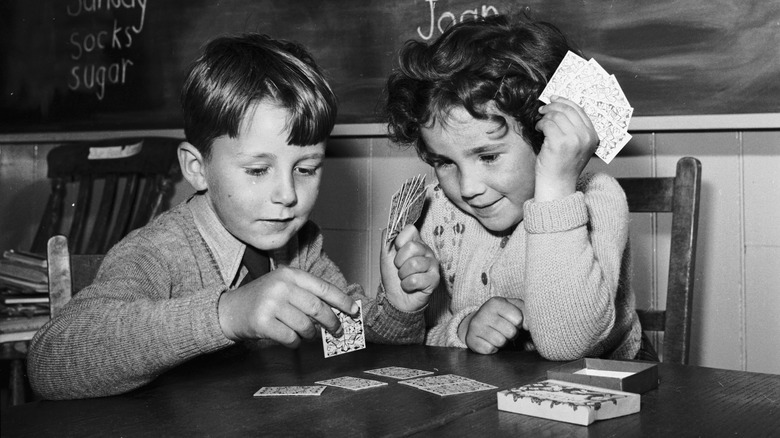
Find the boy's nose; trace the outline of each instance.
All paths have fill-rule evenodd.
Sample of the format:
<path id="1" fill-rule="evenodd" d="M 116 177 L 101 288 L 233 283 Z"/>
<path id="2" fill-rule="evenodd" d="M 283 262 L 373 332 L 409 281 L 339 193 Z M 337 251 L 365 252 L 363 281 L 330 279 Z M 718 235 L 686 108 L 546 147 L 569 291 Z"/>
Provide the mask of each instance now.
<path id="1" fill-rule="evenodd" d="M 272 200 L 273 202 L 285 205 L 294 205 L 297 201 L 297 197 L 295 189 L 295 183 L 293 177 L 281 177 L 274 187 L 272 194 Z"/>

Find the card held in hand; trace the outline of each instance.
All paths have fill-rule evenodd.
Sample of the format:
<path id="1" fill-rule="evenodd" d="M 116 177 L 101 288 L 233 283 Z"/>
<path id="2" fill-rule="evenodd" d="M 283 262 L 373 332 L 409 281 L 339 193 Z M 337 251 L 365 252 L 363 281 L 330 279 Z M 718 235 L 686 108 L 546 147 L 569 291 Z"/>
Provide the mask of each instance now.
<path id="1" fill-rule="evenodd" d="M 547 104 L 551 103 L 551 96 L 556 95 L 568 99 L 581 106 L 592 122 L 599 138 L 599 145 L 595 154 L 608 164 L 633 136 L 627 133 L 633 111 L 615 76 L 608 73 L 593 58 L 587 61 L 572 52 L 568 52 L 540 95 L 539 99 Z"/>
<path id="2" fill-rule="evenodd" d="M 425 201 L 425 175 L 418 175 L 415 177 L 408 179 L 396 193 L 392 196 L 390 212 L 388 220 L 387 229 L 386 242 L 389 243 L 393 241 L 398 234 L 406 225 L 415 223 L 419 218 L 422 212 Z"/>
<path id="3" fill-rule="evenodd" d="M 326 358 L 366 348 L 366 343 L 363 319 L 363 309 L 361 300 L 355 300 L 359 307 L 358 313 L 353 317 L 335 308 L 332 309 L 340 321 L 343 329 L 343 335 L 337 338 L 321 327 L 321 331 L 323 343 L 324 355 Z"/>

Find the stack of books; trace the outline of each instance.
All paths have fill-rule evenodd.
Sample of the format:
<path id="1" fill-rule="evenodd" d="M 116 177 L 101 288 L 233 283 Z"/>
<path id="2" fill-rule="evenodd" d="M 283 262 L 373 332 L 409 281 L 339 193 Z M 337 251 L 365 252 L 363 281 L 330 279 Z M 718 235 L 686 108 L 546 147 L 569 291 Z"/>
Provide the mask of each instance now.
<path id="1" fill-rule="evenodd" d="M 49 320 L 49 308 L 47 262 L 44 256 L 20 251 L 6 250 L 0 259 L 0 342 L 22 341 L 31 339 L 33 334 L 44 324 Z"/>

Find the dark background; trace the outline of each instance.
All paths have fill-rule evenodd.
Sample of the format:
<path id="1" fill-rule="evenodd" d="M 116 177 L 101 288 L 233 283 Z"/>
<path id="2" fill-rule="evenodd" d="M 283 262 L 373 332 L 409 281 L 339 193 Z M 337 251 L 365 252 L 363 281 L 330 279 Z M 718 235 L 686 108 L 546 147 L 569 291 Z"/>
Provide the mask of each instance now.
<path id="1" fill-rule="evenodd" d="M 430 33 L 430 2 L 425 0 L 208 0 L 102 0 L 101 9 L 89 12 L 99 0 L 2 0 L 0 10 L 0 133 L 181 128 L 178 93 L 186 67 L 206 41 L 220 34 L 256 31 L 305 43 L 327 73 L 341 103 L 338 123 L 380 123 L 377 111 L 384 81 L 394 64 L 396 51 L 409 38 L 421 39 Z M 433 15 L 444 24 L 490 7 L 501 13 L 527 11 L 531 16 L 556 23 L 585 52 L 617 77 L 634 109 L 634 116 L 651 116 L 780 113 L 780 9 L 775 1 L 750 0 L 612 1 L 539 0 L 526 2 L 506 0 L 491 2 L 438 0 Z M 124 3 L 135 8 L 107 6 Z M 105 85 L 98 86 L 101 70 Z"/>

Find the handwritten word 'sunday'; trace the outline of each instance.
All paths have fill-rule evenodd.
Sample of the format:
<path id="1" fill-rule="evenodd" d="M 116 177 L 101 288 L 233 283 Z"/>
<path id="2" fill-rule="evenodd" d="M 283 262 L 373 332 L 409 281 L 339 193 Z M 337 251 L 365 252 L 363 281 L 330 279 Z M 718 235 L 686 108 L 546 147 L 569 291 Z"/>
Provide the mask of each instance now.
<path id="1" fill-rule="evenodd" d="M 124 84 L 127 80 L 129 68 L 134 65 L 133 61 L 124 57 L 113 62 L 107 62 L 97 55 L 108 49 L 116 51 L 132 47 L 135 37 L 143 31 L 145 23 L 147 0 L 72 0 L 66 6 L 66 11 L 69 16 L 76 17 L 88 15 L 105 16 L 112 23 L 101 29 L 76 30 L 70 33 L 69 43 L 72 48 L 70 58 L 76 63 L 71 68 L 67 86 L 72 91 L 83 90 L 94 93 L 98 100 L 104 100 L 107 84 Z M 136 21 L 128 25 L 113 17 L 112 10 L 125 10 L 138 11 Z"/>

